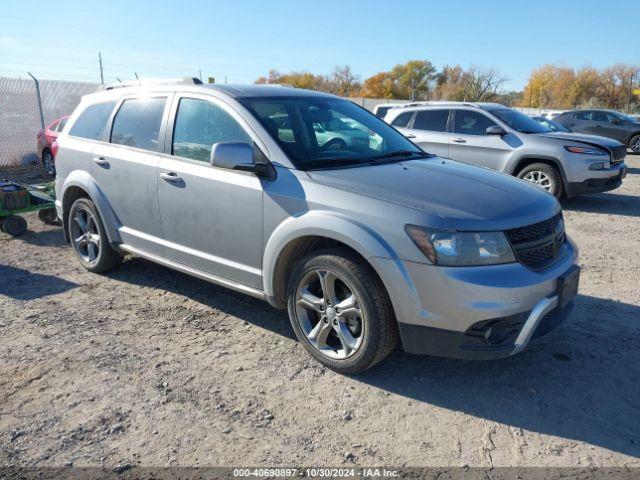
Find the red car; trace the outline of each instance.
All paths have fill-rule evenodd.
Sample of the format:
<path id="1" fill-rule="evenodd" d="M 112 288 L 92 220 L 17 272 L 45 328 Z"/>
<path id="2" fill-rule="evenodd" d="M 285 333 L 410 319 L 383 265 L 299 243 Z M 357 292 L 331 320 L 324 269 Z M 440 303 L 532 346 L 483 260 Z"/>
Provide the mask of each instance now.
<path id="1" fill-rule="evenodd" d="M 59 133 L 64 127 L 69 117 L 69 115 L 58 118 L 50 123 L 44 130 L 40 129 L 37 135 L 37 140 L 38 156 L 42 161 L 44 167 L 47 173 L 51 175 L 55 175 L 55 156 L 57 152 L 57 144 L 55 141 Z"/>

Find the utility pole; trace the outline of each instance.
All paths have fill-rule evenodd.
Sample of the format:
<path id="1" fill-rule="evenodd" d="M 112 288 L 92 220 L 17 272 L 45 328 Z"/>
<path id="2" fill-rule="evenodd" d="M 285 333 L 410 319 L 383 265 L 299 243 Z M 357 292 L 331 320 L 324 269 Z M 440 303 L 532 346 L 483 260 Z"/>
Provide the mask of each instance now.
<path id="1" fill-rule="evenodd" d="M 27 72 L 30 77 L 34 80 L 35 84 L 36 91 L 40 117 L 41 128 L 44 130 L 45 129 L 45 125 L 43 111 L 41 95 L 40 91 L 39 82 L 37 78 L 29 72 Z"/>
<path id="2" fill-rule="evenodd" d="M 101 85 L 105 85 L 104 84 L 103 68 L 101 52 L 99 52 L 99 61 L 100 75 Z"/>

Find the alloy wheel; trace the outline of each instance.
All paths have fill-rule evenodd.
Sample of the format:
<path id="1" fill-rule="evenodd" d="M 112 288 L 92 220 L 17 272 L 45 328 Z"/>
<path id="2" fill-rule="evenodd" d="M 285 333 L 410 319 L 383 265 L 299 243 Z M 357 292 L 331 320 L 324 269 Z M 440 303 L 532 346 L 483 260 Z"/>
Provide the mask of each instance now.
<path id="1" fill-rule="evenodd" d="M 96 263 L 100 255 L 101 241 L 96 219 L 93 213 L 87 208 L 80 206 L 75 211 L 75 213 L 70 223 L 71 239 L 74 248 L 83 261 L 90 265 Z"/>
<path id="2" fill-rule="evenodd" d="M 536 170 L 528 172 L 523 178 L 525 180 L 535 184 L 545 189 L 546 191 L 551 192 L 553 187 L 553 183 L 550 177 L 545 173 L 541 171 Z"/>
<path id="3" fill-rule="evenodd" d="M 317 350 L 326 357 L 334 359 L 343 359 L 353 356 L 361 347 L 364 336 L 364 319 L 360 301 L 345 279 L 332 271 L 324 269 L 314 269 L 303 276 L 298 284 L 296 291 L 296 319 L 308 342 Z"/>
<path id="4" fill-rule="evenodd" d="M 634 140 L 631 145 L 631 150 L 635 153 L 640 153 L 640 136 L 636 136 Z"/>

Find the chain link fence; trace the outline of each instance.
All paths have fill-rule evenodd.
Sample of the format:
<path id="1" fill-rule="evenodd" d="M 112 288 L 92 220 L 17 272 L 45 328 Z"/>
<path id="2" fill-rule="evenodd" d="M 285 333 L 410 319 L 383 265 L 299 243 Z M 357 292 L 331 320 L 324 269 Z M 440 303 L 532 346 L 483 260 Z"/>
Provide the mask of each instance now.
<path id="1" fill-rule="evenodd" d="M 41 126 L 40 116 L 35 84 L 32 79 L 0 77 L 0 167 L 33 163 L 37 161 L 37 154 L 36 135 Z M 50 80 L 40 80 L 40 86 L 43 112 L 45 125 L 60 117 L 71 113 L 78 103 L 83 95 L 96 91 L 98 84 L 81 82 Z"/>

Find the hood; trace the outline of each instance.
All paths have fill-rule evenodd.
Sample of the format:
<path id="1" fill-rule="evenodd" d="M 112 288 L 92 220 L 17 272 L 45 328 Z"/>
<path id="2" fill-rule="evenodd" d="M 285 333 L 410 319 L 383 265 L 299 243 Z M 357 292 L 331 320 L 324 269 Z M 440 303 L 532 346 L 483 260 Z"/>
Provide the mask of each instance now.
<path id="1" fill-rule="evenodd" d="M 622 146 L 623 144 L 613 139 L 596 135 L 592 135 L 570 132 L 550 132 L 548 133 L 536 134 L 537 136 L 557 139 L 565 141 L 571 141 L 580 142 L 595 146 L 602 146 L 609 149 Z"/>
<path id="2" fill-rule="evenodd" d="M 327 185 L 417 210 L 442 219 L 440 223 L 459 230 L 480 231 L 502 230 L 527 225 L 548 219 L 561 209 L 554 197 L 536 186 L 508 175 L 491 170 L 437 157 L 427 159 L 373 166 L 333 170 L 309 171 L 308 175 L 315 181 Z"/>

